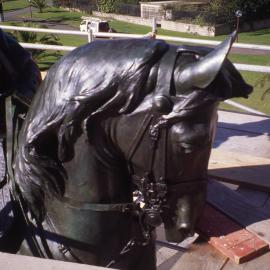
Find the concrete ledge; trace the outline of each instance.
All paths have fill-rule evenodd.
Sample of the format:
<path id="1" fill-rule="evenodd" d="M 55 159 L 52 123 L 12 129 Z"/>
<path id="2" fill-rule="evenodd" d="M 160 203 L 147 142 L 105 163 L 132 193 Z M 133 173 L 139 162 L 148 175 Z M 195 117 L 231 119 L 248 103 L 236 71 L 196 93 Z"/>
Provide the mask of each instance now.
<path id="1" fill-rule="evenodd" d="M 77 270 L 96 270 L 109 269 L 107 268 L 100 267 L 94 266 L 81 264 L 59 261 L 46 259 L 42 259 L 38 258 L 19 255 L 10 254 L 6 253 L 0 253 L 0 269 L 7 270 L 20 270 L 24 269 L 31 270 L 72 270 L 76 269 Z"/>

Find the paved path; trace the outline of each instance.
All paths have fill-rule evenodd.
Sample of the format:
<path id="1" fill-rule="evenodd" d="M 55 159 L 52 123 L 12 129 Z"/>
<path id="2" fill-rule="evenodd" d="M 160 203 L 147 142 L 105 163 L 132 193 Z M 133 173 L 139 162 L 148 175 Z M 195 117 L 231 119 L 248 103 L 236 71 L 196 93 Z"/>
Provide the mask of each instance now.
<path id="1" fill-rule="evenodd" d="M 40 20 L 35 18 L 31 19 L 30 16 L 30 12 L 28 7 L 26 8 L 20 9 L 12 11 L 6 12 L 4 14 L 5 21 L 9 21 L 20 22 L 24 21 L 25 22 L 34 22 L 41 25 L 41 26 L 45 26 L 45 27 L 54 29 L 71 30 L 79 30 L 78 27 L 71 26 L 65 23 L 62 23 L 58 21 L 60 20 L 51 21 L 49 22 L 45 20 Z M 36 11 L 37 9 L 33 7 L 32 6 L 32 11 Z M 26 15 L 26 16 L 22 18 L 21 15 Z"/>
<path id="2" fill-rule="evenodd" d="M 219 111 L 219 116 L 218 125 L 215 142 L 214 143 L 214 148 L 219 148 L 220 150 L 224 150 L 232 152 L 236 152 L 261 157 L 270 158 L 270 118 L 268 117 L 258 116 L 246 114 L 236 113 L 223 111 Z"/>
<path id="3" fill-rule="evenodd" d="M 231 53 L 236 54 L 253 55 L 266 55 L 270 56 L 270 50 L 253 49 L 237 48 L 232 48 L 231 51 Z"/>
<path id="4" fill-rule="evenodd" d="M 4 17 L 5 21 L 22 21 L 21 15 L 25 14 L 29 14 L 28 18 L 29 17 L 30 19 L 30 11 L 28 7 L 26 8 L 20 9 L 12 11 L 4 12 Z M 32 11 L 36 10 L 36 9 L 32 7 Z"/>

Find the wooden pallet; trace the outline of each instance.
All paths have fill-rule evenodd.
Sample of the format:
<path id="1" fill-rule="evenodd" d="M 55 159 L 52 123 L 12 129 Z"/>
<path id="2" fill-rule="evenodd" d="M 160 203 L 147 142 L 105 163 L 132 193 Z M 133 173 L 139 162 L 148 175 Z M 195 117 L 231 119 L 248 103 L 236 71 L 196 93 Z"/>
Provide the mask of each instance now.
<path id="1" fill-rule="evenodd" d="M 209 168 L 208 175 L 218 180 L 251 187 L 255 189 L 266 191 L 270 191 L 270 159 L 263 158 L 247 155 L 237 153 L 218 150 L 212 148 L 212 151 L 209 163 Z"/>

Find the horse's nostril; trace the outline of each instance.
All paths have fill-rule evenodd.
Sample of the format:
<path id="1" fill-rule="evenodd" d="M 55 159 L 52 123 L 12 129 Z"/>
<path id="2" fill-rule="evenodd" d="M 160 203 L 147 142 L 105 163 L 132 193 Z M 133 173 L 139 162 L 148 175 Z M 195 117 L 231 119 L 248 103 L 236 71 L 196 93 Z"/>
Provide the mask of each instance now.
<path id="1" fill-rule="evenodd" d="M 194 231 L 191 227 L 191 225 L 187 223 L 183 223 L 178 229 L 179 232 L 186 237 L 191 237 L 193 236 L 195 232 Z"/>
<path id="2" fill-rule="evenodd" d="M 186 222 L 181 222 L 183 223 L 179 224 L 179 229 L 189 230 L 191 228 L 191 224 Z"/>

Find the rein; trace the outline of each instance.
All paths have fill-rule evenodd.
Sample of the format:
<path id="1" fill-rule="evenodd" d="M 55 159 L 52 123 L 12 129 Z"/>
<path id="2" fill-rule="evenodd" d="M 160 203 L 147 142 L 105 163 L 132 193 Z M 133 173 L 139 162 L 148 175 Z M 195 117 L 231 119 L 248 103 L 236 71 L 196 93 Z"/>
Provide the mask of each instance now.
<path id="1" fill-rule="evenodd" d="M 134 203 L 116 203 L 118 204 L 110 203 L 93 203 L 77 201 L 73 199 L 66 197 L 60 199 L 66 205 L 72 208 L 80 210 L 86 210 L 98 212 L 117 212 L 124 213 L 136 211 L 140 208 L 139 207 L 138 205 Z"/>
<path id="2" fill-rule="evenodd" d="M 17 144 L 19 129 L 19 116 L 13 106 L 12 100 L 12 96 L 7 96 L 5 99 L 5 107 L 6 139 L 6 174 L 5 179 L 9 185 L 10 193 L 13 198 L 18 204 L 22 214 L 23 218 L 28 230 L 31 230 L 31 226 L 31 222 L 25 210 L 22 196 L 16 184 L 14 176 L 13 166 L 12 166 L 16 148 Z M 32 230 L 30 236 L 32 244 L 35 249 L 34 254 L 39 257 L 46 258 L 42 251 L 35 235 Z"/>

